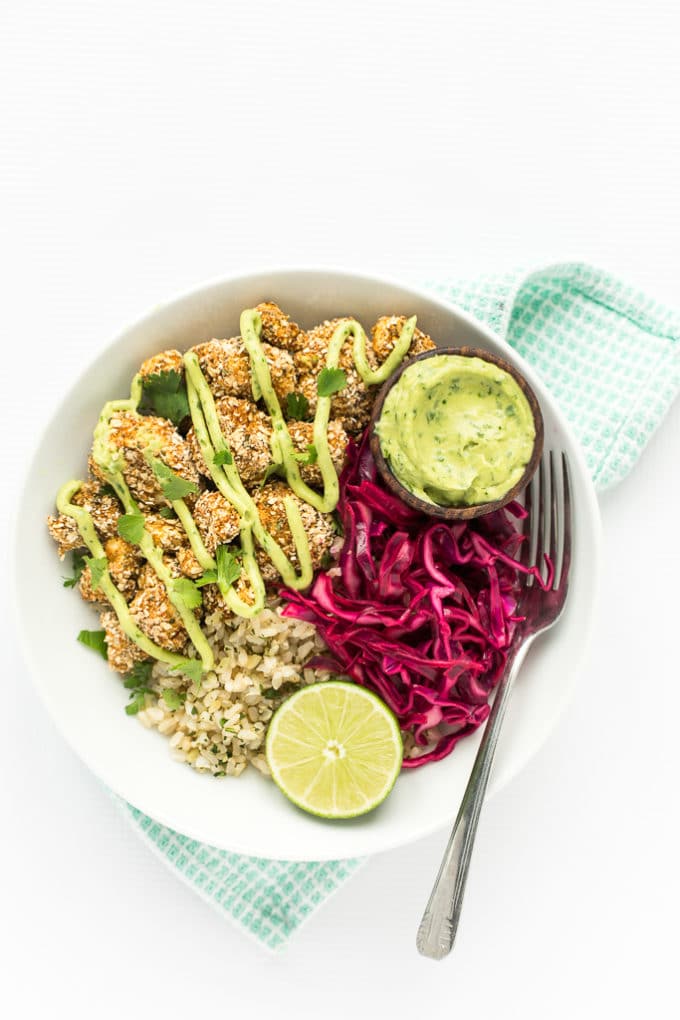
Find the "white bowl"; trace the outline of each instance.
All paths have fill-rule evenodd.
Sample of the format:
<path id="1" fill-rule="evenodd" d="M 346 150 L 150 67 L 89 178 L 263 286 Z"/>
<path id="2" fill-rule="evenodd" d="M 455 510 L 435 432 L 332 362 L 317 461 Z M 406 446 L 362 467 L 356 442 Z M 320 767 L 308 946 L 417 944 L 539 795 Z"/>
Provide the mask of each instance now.
<path id="1" fill-rule="evenodd" d="M 478 745 L 479 733 L 461 742 L 449 759 L 401 775 L 390 798 L 375 812 L 357 820 L 329 823 L 306 815 L 291 806 L 274 785 L 252 769 L 237 780 L 208 777 L 170 759 L 166 740 L 125 714 L 126 694 L 118 676 L 75 640 L 79 629 L 99 626 L 93 608 L 62 587 L 63 567 L 44 525 L 60 483 L 84 475 L 93 426 L 104 401 L 128 394 L 130 379 L 143 359 L 164 348 L 184 349 L 204 339 L 237 335 L 240 310 L 264 300 L 274 300 L 305 328 L 336 315 L 352 314 L 369 326 L 380 313 L 418 314 L 418 325 L 444 345 L 483 346 L 515 363 L 532 384 L 544 411 L 546 448 L 561 446 L 569 454 L 574 489 L 575 537 L 570 594 L 561 624 L 534 645 L 517 686 L 501 740 L 490 791 L 498 790 L 520 770 L 550 733 L 570 697 L 590 626 L 599 562 L 599 514 L 594 492 L 581 453 L 560 411 L 534 372 L 511 348 L 468 314 L 427 294 L 391 282 L 344 272 L 288 269 L 209 284 L 155 310 L 109 344 L 76 381 L 44 433 L 30 467 L 19 510 L 16 545 L 21 561 L 15 580 L 19 624 L 32 676 L 47 708 L 67 742 L 108 787 L 159 822 L 217 847 L 269 858 L 319 860 L 370 854 L 412 841 L 450 823 L 456 813 Z"/>

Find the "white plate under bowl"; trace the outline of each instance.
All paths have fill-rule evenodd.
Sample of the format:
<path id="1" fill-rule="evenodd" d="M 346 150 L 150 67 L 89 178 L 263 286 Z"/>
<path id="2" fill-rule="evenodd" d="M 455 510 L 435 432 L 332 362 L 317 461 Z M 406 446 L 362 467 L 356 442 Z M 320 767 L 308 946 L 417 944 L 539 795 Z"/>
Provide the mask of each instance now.
<path id="1" fill-rule="evenodd" d="M 65 570 L 45 529 L 45 516 L 53 510 L 56 490 L 67 479 L 84 475 L 92 430 L 104 401 L 128 395 L 130 379 L 143 359 L 164 348 L 186 348 L 206 339 L 237 335 L 240 311 L 263 300 L 274 300 L 305 328 L 327 318 L 351 313 L 368 327 L 380 313 L 418 314 L 418 325 L 444 346 L 483 346 L 515 363 L 534 387 L 544 414 L 546 447 L 564 447 L 570 458 L 574 491 L 575 535 L 570 596 L 561 624 L 534 645 L 517 686 L 504 729 L 490 791 L 497 790 L 518 772 L 548 736 L 570 697 L 588 635 L 598 571 L 599 515 L 594 492 L 579 449 L 561 413 L 533 371 L 506 344 L 462 311 L 425 293 L 387 281 L 343 272 L 291 270 L 256 274 L 206 285 L 156 310 L 111 342 L 74 382 L 41 439 L 31 465 L 19 509 L 16 543 L 21 563 L 14 576 L 20 630 L 33 679 L 55 723 L 72 748 L 108 787 L 159 822 L 220 848 L 269 858 L 318 860 L 370 854 L 407 843 L 450 823 L 457 810 L 479 741 L 479 733 L 463 741 L 448 759 L 402 774 L 386 803 L 363 819 L 331 823 L 310 817 L 292 807 L 273 785 L 252 769 L 238 779 L 214 779 L 171 760 L 166 740 L 123 712 L 127 697 L 118 676 L 75 640 L 80 628 L 97 628 L 96 612 L 61 584 Z"/>

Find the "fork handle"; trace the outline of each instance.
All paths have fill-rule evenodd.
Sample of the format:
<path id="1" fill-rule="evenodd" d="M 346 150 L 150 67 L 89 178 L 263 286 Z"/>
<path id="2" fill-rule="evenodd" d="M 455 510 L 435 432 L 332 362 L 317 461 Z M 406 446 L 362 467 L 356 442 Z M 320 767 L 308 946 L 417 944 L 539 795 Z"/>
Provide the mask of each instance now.
<path id="1" fill-rule="evenodd" d="M 532 640 L 533 634 L 517 649 L 513 660 L 501 680 L 447 847 L 417 934 L 416 944 L 420 954 L 434 959 L 442 959 L 451 951 L 456 936 L 477 827 L 495 754 L 500 731 L 514 682 Z"/>

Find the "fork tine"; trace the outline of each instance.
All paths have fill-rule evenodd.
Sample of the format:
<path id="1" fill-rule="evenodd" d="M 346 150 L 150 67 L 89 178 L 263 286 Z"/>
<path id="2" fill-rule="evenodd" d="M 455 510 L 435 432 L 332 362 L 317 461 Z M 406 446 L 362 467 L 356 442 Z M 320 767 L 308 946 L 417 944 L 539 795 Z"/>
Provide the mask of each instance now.
<path id="1" fill-rule="evenodd" d="M 563 529 L 563 535 L 562 566 L 559 581 L 559 589 L 567 584 L 569 571 L 571 555 L 571 494 L 570 489 L 569 466 L 566 453 L 562 452 L 563 484 L 563 512 L 564 516 Z"/>
<path id="2" fill-rule="evenodd" d="M 520 551 L 520 562 L 525 566 L 530 566 L 533 562 L 531 558 L 532 552 L 532 536 L 533 522 L 532 505 L 533 479 L 526 488 L 524 495 L 524 507 L 527 515 L 524 521 L 523 528 L 524 541 L 522 543 Z"/>
<path id="3" fill-rule="evenodd" d="M 532 515 L 532 531 L 535 536 L 535 546 L 532 534 L 532 547 L 534 548 L 533 561 L 539 572 L 543 573 L 544 523 L 546 508 L 546 480 L 545 457 L 541 457 L 537 474 L 537 497 Z"/>
<path id="4" fill-rule="evenodd" d="M 550 530 L 548 547 L 546 551 L 550 559 L 554 573 L 553 580 L 553 587 L 555 586 L 557 578 L 557 571 L 559 551 L 558 540 L 558 535 L 559 521 L 558 517 L 557 478 L 555 467 L 555 459 L 552 449 L 549 454 L 550 484 L 550 504 L 551 508 L 550 519 Z"/>

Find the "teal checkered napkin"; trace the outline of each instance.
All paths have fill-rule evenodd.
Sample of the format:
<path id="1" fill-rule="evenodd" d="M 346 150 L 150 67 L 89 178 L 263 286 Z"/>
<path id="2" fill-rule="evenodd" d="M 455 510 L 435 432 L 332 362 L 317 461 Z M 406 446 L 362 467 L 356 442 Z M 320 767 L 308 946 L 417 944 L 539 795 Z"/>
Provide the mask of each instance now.
<path id="1" fill-rule="evenodd" d="M 535 368 L 563 410 L 583 448 L 597 489 L 602 490 L 621 480 L 630 471 L 680 388 L 680 316 L 603 272 L 581 264 L 557 264 L 530 273 L 516 272 L 474 280 L 439 283 L 431 289 L 471 312 L 509 342 Z M 242 930 L 273 951 L 282 948 L 297 929 L 362 863 L 359 859 L 327 862 L 287 862 L 245 857 L 207 846 L 162 826 L 129 805 L 122 805 L 126 815 L 152 849 L 195 891 Z"/>

